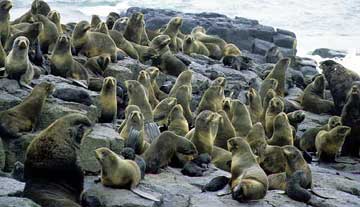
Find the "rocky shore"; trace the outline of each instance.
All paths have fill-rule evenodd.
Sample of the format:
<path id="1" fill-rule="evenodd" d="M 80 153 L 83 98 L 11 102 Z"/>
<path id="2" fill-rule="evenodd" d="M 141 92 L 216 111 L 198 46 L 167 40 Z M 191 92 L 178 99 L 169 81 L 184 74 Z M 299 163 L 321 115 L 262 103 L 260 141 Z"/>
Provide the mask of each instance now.
<path id="1" fill-rule="evenodd" d="M 82 140 L 79 159 L 81 167 L 86 172 L 85 189 L 82 196 L 82 206 L 87 207 L 103 206 L 108 207 L 126 207 L 130 206 L 145 207 L 175 207 L 250 206 L 266 207 L 283 206 L 318 206 L 322 207 L 343 206 L 360 206 L 360 158 L 340 157 L 338 163 L 326 164 L 321 164 L 314 162 L 310 164 L 313 176 L 314 190 L 330 198 L 322 199 L 315 196 L 307 203 L 301 203 L 291 199 L 281 191 L 273 190 L 268 192 L 263 200 L 240 204 L 229 195 L 220 197 L 215 193 L 201 193 L 201 187 L 218 175 L 231 175 L 211 165 L 203 177 L 190 177 L 182 175 L 179 169 L 168 167 L 163 170 L 158 175 L 148 174 L 138 187 L 160 198 L 160 203 L 144 199 L 127 190 L 121 190 L 104 187 L 101 183 L 95 184 L 95 174 L 99 173 L 100 166 L 95 157 L 93 151 L 100 147 L 106 147 L 118 153 L 124 146 L 124 142 L 117 131 L 109 124 L 95 124 L 90 134 Z M 193 71 L 192 86 L 192 112 L 196 109 L 201 97 L 212 81 L 218 77 L 225 77 L 228 82 L 225 91 L 225 95 L 240 99 L 244 104 L 246 100 L 245 95 L 250 86 L 258 90 L 263 79 L 274 63 L 283 57 L 292 57 L 292 62 L 286 73 L 286 82 L 285 111 L 290 112 L 302 109 L 299 101 L 304 89 L 318 73 L 318 64 L 313 60 L 296 56 L 296 36 L 293 32 L 262 25 L 258 21 L 238 17 L 232 19 L 220 14 L 212 13 L 189 14 L 166 10 L 161 10 L 137 8 L 131 8 L 121 15 L 129 16 L 135 12 L 141 12 L 145 15 L 146 27 L 153 30 L 161 28 L 174 16 L 181 16 L 183 20 L 182 32 L 189 33 L 193 27 L 200 25 L 207 29 L 208 34 L 216 35 L 237 45 L 243 53 L 241 58 L 231 65 L 225 67 L 222 62 L 200 55 L 189 56 L 181 53 L 175 54 Z M 86 89 L 67 79 L 51 75 L 40 75 L 39 79 L 34 79 L 31 84 L 36 85 L 44 81 L 52 82 L 55 86 L 55 92 L 47 101 L 34 131 L 26 134 L 17 139 L 8 141 L 0 141 L 0 169 L 4 168 L 10 171 L 14 169 L 17 161 L 24 163 L 27 146 L 36 135 L 57 119 L 67 114 L 75 112 L 86 114 L 91 121 L 96 121 L 99 111 L 96 102 L 99 92 Z M 124 118 L 124 110 L 128 100 L 127 94 L 123 84 L 125 80 L 136 79 L 140 71 L 149 67 L 129 57 L 125 57 L 116 63 L 110 63 L 104 72 L 104 76 L 114 76 L 118 82 L 118 117 Z M 5 177 L 0 177 L 0 207 L 37 207 L 38 205 L 26 198 L 21 197 L 25 185 L 21 180 Z M 30 90 L 21 88 L 17 81 L 3 78 L 0 81 L 0 112 L 17 105 L 29 94 Z M 305 111 L 305 120 L 298 126 L 297 137 L 301 137 L 307 129 L 326 124 L 331 115 L 317 114 Z M 157 84 L 165 88 L 174 84 L 176 77 L 160 74 Z M 326 97 L 331 100 L 330 90 L 326 90 Z M 117 125 L 121 123 L 122 119 L 117 119 Z M 50 67 L 44 63 L 44 68 Z"/>

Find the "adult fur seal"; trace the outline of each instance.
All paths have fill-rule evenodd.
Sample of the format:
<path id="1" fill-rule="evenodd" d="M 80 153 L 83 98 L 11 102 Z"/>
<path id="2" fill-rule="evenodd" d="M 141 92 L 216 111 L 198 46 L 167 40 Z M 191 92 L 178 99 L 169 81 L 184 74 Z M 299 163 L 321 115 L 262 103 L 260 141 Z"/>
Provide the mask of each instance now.
<path id="1" fill-rule="evenodd" d="M 181 51 L 182 50 L 181 46 L 179 49 L 179 45 L 182 46 L 182 44 L 178 42 L 180 42 L 180 41 L 177 36 L 180 30 L 183 21 L 181 17 L 173 17 L 168 23 L 164 31 L 163 32 L 164 35 L 168 35 L 171 39 L 169 46 L 171 51 L 176 53 L 177 52 Z"/>
<path id="2" fill-rule="evenodd" d="M 222 117 L 219 123 L 219 126 L 217 135 L 214 141 L 215 146 L 217 146 L 227 150 L 227 143 L 228 139 L 235 137 L 235 129 L 232 124 L 227 114 L 224 110 L 222 110 L 218 112 L 221 117 Z"/>
<path id="3" fill-rule="evenodd" d="M 103 82 L 102 90 L 101 90 L 99 99 L 101 114 L 99 120 L 100 122 L 107 123 L 114 123 L 115 125 L 115 121 L 117 117 L 117 103 L 116 92 L 117 82 L 115 78 L 111 77 L 106 77 Z"/>
<path id="4" fill-rule="evenodd" d="M 319 132 L 316 137 L 315 141 L 315 145 L 317 153 L 317 155 L 320 161 L 330 162 L 334 162 L 336 157 L 339 153 L 347 136 L 350 132 L 352 128 L 345 126 L 337 126 L 329 131 L 325 131 L 325 130 Z"/>
<path id="5" fill-rule="evenodd" d="M 3 139 L 8 138 L 15 138 L 21 136 L 23 132 L 28 132 L 32 131 L 35 127 L 38 119 L 47 97 L 53 92 L 54 85 L 44 82 L 34 87 L 29 96 L 23 100 L 23 102 L 16 106 L 7 110 L 0 112 L 0 135 Z"/>
<path id="6" fill-rule="evenodd" d="M 11 1 L 9 0 L 2 0 L 0 3 L 0 42 L 4 45 L 10 35 L 11 30 L 10 27 L 10 13 L 9 13 L 12 7 L 13 6 Z"/>
<path id="7" fill-rule="evenodd" d="M 285 93 L 285 81 L 286 79 L 285 74 L 290 63 L 290 59 L 288 58 L 283 58 L 277 62 L 275 66 L 267 76 L 265 79 L 265 81 L 269 79 L 274 79 L 278 81 L 278 84 L 276 90 L 275 90 L 278 96 L 284 97 Z"/>
<path id="8" fill-rule="evenodd" d="M 74 31 L 72 35 L 72 42 L 75 48 L 76 52 L 83 54 L 88 57 L 92 57 L 104 54 L 110 55 L 112 62 L 116 62 L 118 49 L 113 41 L 110 36 L 102 33 L 94 32 L 89 31 L 91 27 L 87 21 L 80 21 L 75 27 Z"/>
<path id="9" fill-rule="evenodd" d="M 171 131 L 180 136 L 185 136 L 189 131 L 189 125 L 183 113 L 183 108 L 180 104 L 176 104 L 171 110 L 169 116 L 169 122 L 168 131 Z"/>
<path id="10" fill-rule="evenodd" d="M 84 66 L 91 71 L 96 75 L 99 76 L 103 76 L 104 72 L 107 68 L 111 61 L 110 57 L 107 55 L 99 55 L 101 56 L 96 56 L 88 59 Z"/>
<path id="11" fill-rule="evenodd" d="M 231 171 L 231 178 L 230 182 L 233 200 L 234 199 L 241 202 L 252 200 L 258 200 L 264 198 L 267 192 L 268 188 L 268 181 L 267 177 L 265 173 L 259 165 L 248 143 L 242 138 L 236 137 L 228 140 L 228 150 L 232 152 Z"/>
<path id="12" fill-rule="evenodd" d="M 148 98 L 151 105 L 154 110 L 155 108 L 159 103 L 158 99 L 156 98 L 155 93 L 152 86 L 151 85 L 151 79 L 150 74 L 145 70 L 141 70 L 143 71 L 140 71 L 138 76 L 137 81 L 141 83 L 144 87 L 147 93 Z"/>
<path id="13" fill-rule="evenodd" d="M 224 88 L 220 86 L 211 86 L 205 91 L 202 97 L 198 107 L 197 110 L 197 114 L 198 114 L 205 110 L 209 110 L 215 112 L 222 110 L 223 99 L 224 100 L 225 99 L 224 92 Z"/>
<path id="14" fill-rule="evenodd" d="M 155 94 L 156 98 L 161 101 L 162 100 L 168 97 L 168 94 L 160 90 L 159 85 L 157 83 L 157 77 L 159 76 L 160 72 L 160 70 L 158 68 L 154 67 L 150 67 L 145 70 L 149 73 L 151 80 L 151 85 Z"/>
<path id="15" fill-rule="evenodd" d="M 268 140 L 268 144 L 273 145 L 279 146 L 292 145 L 294 144 L 293 134 L 291 126 L 288 120 L 287 115 L 283 112 L 282 112 L 275 116 L 273 123 L 273 132 L 272 137 Z"/>
<path id="16" fill-rule="evenodd" d="M 191 33 L 191 34 L 195 39 L 200 41 L 204 43 L 212 43 L 218 45 L 221 49 L 222 50 L 224 49 L 227 43 L 222 39 L 218 37 L 209 35 L 206 34 L 205 28 L 204 28 L 200 26 L 196 26 L 198 27 L 194 27 Z"/>
<path id="17" fill-rule="evenodd" d="M 177 103 L 177 102 L 176 98 L 172 97 L 168 97 L 160 102 L 155 108 L 153 111 L 154 117 L 154 121 L 158 123 L 159 126 L 168 126 L 168 119 L 170 112 L 172 109 Z"/>
<path id="18" fill-rule="evenodd" d="M 192 71 L 188 70 L 179 74 L 179 75 L 176 80 L 174 85 L 171 89 L 169 93 L 169 96 L 175 96 L 177 91 L 179 88 L 180 87 L 184 85 L 190 86 L 191 90 L 192 89 L 191 87 L 192 75 Z"/>
<path id="19" fill-rule="evenodd" d="M 141 197 L 158 202 L 160 202 L 160 200 L 151 195 L 150 195 L 135 188 L 139 185 L 141 178 L 141 172 L 139 167 L 135 161 L 131 160 L 125 160 L 109 149 L 102 147 L 104 148 L 99 148 L 95 150 L 95 156 L 102 167 L 101 172 L 101 183 L 105 186 L 115 188 L 128 189 Z"/>
<path id="20" fill-rule="evenodd" d="M 247 107 L 238 100 L 232 100 L 231 103 L 230 111 L 231 115 L 231 122 L 233 125 L 235 129 L 235 135 L 239 137 L 246 137 L 249 131 L 252 127 L 252 123 L 250 115 L 248 110 Z"/>
<path id="21" fill-rule="evenodd" d="M 210 53 L 208 49 L 205 44 L 200 41 L 194 39 L 191 35 L 187 35 L 184 40 L 183 42 L 182 49 L 185 54 L 190 55 L 194 53 L 203 55 L 208 56 L 210 55 Z"/>
<path id="22" fill-rule="evenodd" d="M 320 75 L 316 77 L 314 81 L 305 88 L 302 100 L 302 103 L 301 103 L 305 110 L 315 113 L 319 114 L 324 113 L 330 113 L 330 114 L 334 112 L 335 107 L 333 102 L 324 99 L 325 79 L 324 75 Z"/>
<path id="23" fill-rule="evenodd" d="M 35 21 L 40 22 L 42 23 L 44 28 L 40 33 L 38 37 L 40 46 L 43 53 L 46 54 L 47 54 L 49 50 L 51 52 L 59 36 L 59 33 L 57 28 L 55 24 L 49 19 L 47 17 L 40 14 L 36 14 L 38 15 L 33 15 L 33 19 L 34 17 Z"/>
<path id="24" fill-rule="evenodd" d="M 20 85 L 27 88 L 32 89 L 28 84 L 30 83 L 34 76 L 34 69 L 29 59 L 28 54 L 30 42 L 29 41 L 26 37 L 21 36 L 16 38 L 13 44 L 12 49 L 8 55 L 5 60 L 5 70 L 9 79 L 14 79 L 18 81 Z"/>
<path id="25" fill-rule="evenodd" d="M 126 29 L 124 33 L 124 37 L 128 40 L 137 44 L 143 45 L 147 45 L 149 44 L 149 40 L 147 34 L 146 35 L 145 25 L 144 16 L 142 13 L 138 12 L 133 14 L 132 14 L 127 24 L 127 25 Z"/>
<path id="26" fill-rule="evenodd" d="M 193 118 L 194 120 L 193 114 L 190 107 L 191 103 L 192 95 L 192 90 L 191 86 L 187 85 L 182 85 L 184 86 L 180 86 L 177 91 L 176 94 L 177 103 L 181 105 L 183 109 L 184 115 L 189 125 L 192 126 L 193 124 Z"/>
<path id="27" fill-rule="evenodd" d="M 270 99 L 269 105 L 266 111 L 265 118 L 265 130 L 268 137 L 271 137 L 273 132 L 274 127 L 273 122 L 277 114 L 278 114 L 284 111 L 284 104 L 282 100 L 278 97 L 277 97 Z"/>
<path id="28" fill-rule="evenodd" d="M 250 88 L 247 94 L 247 96 L 249 104 L 249 111 L 251 118 L 253 124 L 254 124 L 261 121 L 262 119 L 263 110 L 262 101 L 260 96 L 254 88 Z"/>
<path id="29" fill-rule="evenodd" d="M 146 173 L 159 173 L 160 169 L 167 166 L 170 162 L 173 156 L 177 153 L 188 155 L 196 155 L 198 152 L 195 147 L 193 143 L 192 143 L 187 139 L 183 137 L 177 135 L 172 132 L 167 131 L 162 133 L 159 137 L 154 140 L 149 147 L 142 156 L 143 156 L 147 166 Z"/>
<path id="30" fill-rule="evenodd" d="M 87 128 L 91 126 L 89 119 L 84 115 L 74 113 L 62 117 L 43 130 L 30 144 L 27 150 L 26 154 L 24 174 L 25 182 L 24 197 L 28 198 L 43 206 L 63 206 L 80 207 L 78 203 L 83 189 L 84 179 L 84 175 L 77 161 L 77 156 L 81 141 L 84 135 L 88 132 Z"/>

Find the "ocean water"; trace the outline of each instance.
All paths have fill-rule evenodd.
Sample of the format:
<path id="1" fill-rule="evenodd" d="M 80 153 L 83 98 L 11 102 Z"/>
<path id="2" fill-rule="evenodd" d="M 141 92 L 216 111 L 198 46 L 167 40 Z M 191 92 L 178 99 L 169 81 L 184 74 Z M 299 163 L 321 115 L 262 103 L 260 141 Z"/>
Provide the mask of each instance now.
<path id="1" fill-rule="evenodd" d="M 360 0 L 255 0 L 250 0 L 246 1 L 238 0 L 171 0 L 173 1 L 165 0 L 47 0 L 51 7 L 61 13 L 63 22 L 67 22 L 83 20 L 90 20 L 91 14 L 97 14 L 105 18 L 110 11 L 121 12 L 132 6 L 155 8 L 170 9 L 186 12 L 215 12 L 224 14 L 230 17 L 239 16 L 258 20 L 262 24 L 284 29 L 290 30 L 296 33 L 298 41 L 298 55 L 303 56 L 308 56 L 309 52 L 317 48 L 328 48 L 347 51 L 349 56 L 341 60 L 337 60 L 349 68 L 360 73 Z M 28 9 L 32 1 L 17 0 L 13 0 L 14 8 L 12 9 L 11 18 L 18 17 Z M 312 57 L 320 61 L 320 57 Z"/>

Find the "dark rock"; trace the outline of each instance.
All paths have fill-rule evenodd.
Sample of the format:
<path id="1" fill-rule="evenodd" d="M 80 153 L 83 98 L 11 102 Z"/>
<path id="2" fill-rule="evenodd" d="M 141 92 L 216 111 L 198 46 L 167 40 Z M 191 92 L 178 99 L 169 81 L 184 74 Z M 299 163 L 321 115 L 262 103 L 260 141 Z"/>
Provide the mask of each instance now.
<path id="1" fill-rule="evenodd" d="M 282 34 L 278 34 L 274 36 L 273 37 L 273 41 L 277 46 L 292 49 L 296 49 L 297 44 L 296 39 L 296 38 L 286 35 Z"/>
<path id="2" fill-rule="evenodd" d="M 265 57 L 265 59 L 267 63 L 271 63 L 275 64 L 276 63 L 281 59 L 283 58 L 283 55 L 280 50 L 277 46 L 275 46 L 271 48 L 266 52 Z"/>
<path id="3" fill-rule="evenodd" d="M 258 39 L 255 39 L 252 52 L 257 54 L 266 55 L 266 52 L 271 49 L 271 48 L 275 46 L 273 43 Z"/>
<path id="4" fill-rule="evenodd" d="M 346 51 L 334 50 L 326 48 L 317 48 L 319 49 L 315 49 L 312 53 L 312 55 L 318 55 L 323 58 L 335 58 L 335 57 L 339 58 L 343 58 L 347 55 Z"/>
<path id="5" fill-rule="evenodd" d="M 37 204 L 31 200 L 26 198 L 12 197 L 0 197 L 0 206 L 3 207 L 39 207 L 41 206 Z"/>

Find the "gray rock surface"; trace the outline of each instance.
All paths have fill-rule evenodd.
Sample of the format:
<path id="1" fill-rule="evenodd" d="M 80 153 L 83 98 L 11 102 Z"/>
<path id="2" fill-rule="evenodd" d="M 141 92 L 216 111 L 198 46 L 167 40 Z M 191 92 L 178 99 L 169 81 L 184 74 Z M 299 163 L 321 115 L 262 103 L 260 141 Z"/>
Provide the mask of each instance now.
<path id="1" fill-rule="evenodd" d="M 4 177 L 0 177 L 0 198 L 6 196 L 11 196 L 17 194 L 22 193 L 23 190 L 25 186 L 25 183 L 20 182 L 14 179 Z"/>
<path id="2" fill-rule="evenodd" d="M 29 199 L 25 198 L 13 197 L 0 197 L 0 207 L 42 207 Z"/>
<path id="3" fill-rule="evenodd" d="M 346 51 L 335 50 L 326 48 L 317 48 L 319 49 L 315 49 L 312 53 L 312 55 L 318 55 L 323 58 L 336 58 L 334 57 L 340 58 L 344 58 L 346 55 L 347 54 Z"/>

